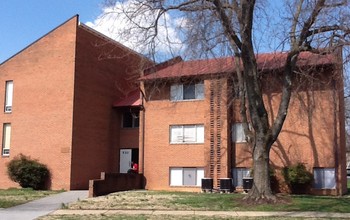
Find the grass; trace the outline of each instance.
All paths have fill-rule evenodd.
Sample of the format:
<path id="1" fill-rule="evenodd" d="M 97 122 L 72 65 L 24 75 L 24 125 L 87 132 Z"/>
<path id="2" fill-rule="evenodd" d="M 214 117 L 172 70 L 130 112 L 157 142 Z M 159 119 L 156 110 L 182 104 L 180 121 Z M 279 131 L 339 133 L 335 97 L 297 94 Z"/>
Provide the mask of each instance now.
<path id="1" fill-rule="evenodd" d="M 254 206 L 245 204 L 240 201 L 244 195 L 239 193 L 231 194 L 207 193 L 174 192 L 160 191 L 129 191 L 125 192 L 112 193 L 106 196 L 85 199 L 68 205 L 67 209 L 96 210 L 102 209 L 113 210 L 124 210 L 126 209 L 137 210 L 141 209 L 146 210 L 197 210 L 220 211 L 300 211 L 331 212 L 350 213 L 350 195 L 341 197 L 327 196 L 297 195 L 285 196 L 287 203 L 282 203 L 270 205 L 258 205 Z M 50 215 L 39 218 L 41 220 L 54 220 L 61 219 L 65 220 L 82 219 L 90 220 L 94 219 L 99 220 L 116 220 L 120 219 L 127 220 L 131 219 L 142 220 L 147 219 L 156 220 L 167 219 L 172 220 L 179 219 L 186 220 L 201 219 L 205 220 L 214 219 L 220 220 L 229 219 L 233 217 L 217 216 L 208 216 L 180 215 L 147 215 L 143 214 L 137 215 L 123 215 L 91 214 L 89 215 Z M 279 219 L 284 220 L 304 219 L 305 218 L 282 217 L 236 217 L 233 219 L 244 220 L 252 220 L 250 219 L 264 220 L 268 219 L 275 220 Z M 348 181 L 348 187 L 350 193 L 350 181 Z"/>
<path id="2" fill-rule="evenodd" d="M 180 192 L 145 191 L 131 191 L 125 192 L 114 193 L 104 197 L 92 198 L 73 203 L 68 206 L 68 209 L 97 210 L 105 209 L 110 210 L 130 209 L 131 210 L 139 209 L 150 210 L 198 210 L 221 211 L 305 211 L 328 212 L 333 212 L 350 213 L 350 197 L 346 196 L 342 197 L 326 196 L 296 195 L 283 197 L 289 202 L 274 204 L 254 205 L 248 205 L 242 202 L 243 194 L 198 193 Z"/>
<path id="3" fill-rule="evenodd" d="M 79 219 L 90 220 L 165 220 L 163 219 L 170 220 L 179 220 L 177 219 L 186 220 L 199 220 L 197 219 L 204 220 L 229 220 L 233 217 L 214 216 L 216 217 L 210 216 L 183 216 L 161 215 L 86 215 L 82 216 L 74 215 L 63 215 L 57 216 L 51 215 L 53 216 L 47 216 L 39 218 L 39 220 L 75 220 Z M 305 219 L 303 218 L 281 217 L 234 217 L 235 220 L 265 220 L 269 219 L 274 220 L 286 220 Z"/>
<path id="4" fill-rule="evenodd" d="M 102 209 L 113 210 L 123 210 L 127 209 L 136 210 L 140 209 L 147 210 L 197 210 L 220 211 L 298 211 L 331 212 L 350 213 L 350 194 L 342 197 L 326 196 L 299 195 L 283 196 L 288 202 L 270 205 L 269 204 L 261 205 L 248 205 L 241 202 L 244 194 L 195 193 L 183 192 L 149 191 L 129 191 L 125 192 L 112 193 L 106 196 L 85 199 L 68 205 L 67 209 L 96 210 Z M 230 219 L 233 217 L 217 216 L 198 216 L 190 215 L 186 216 L 158 215 L 124 215 L 93 214 L 89 215 L 50 215 L 39 218 L 42 220 L 52 220 L 61 219 L 65 220 L 76 219 L 99 220 L 122 219 L 134 219 L 138 220 L 149 219 L 157 220 L 164 219 L 181 219 L 185 220 L 200 219 L 206 220 L 213 219 L 223 220 L 224 219 Z M 259 219 L 257 220 L 268 219 L 282 219 L 280 220 L 304 219 L 305 218 L 282 217 L 235 217 L 235 219 L 242 220 Z M 348 181 L 348 187 L 350 193 L 350 181 Z"/>
<path id="5" fill-rule="evenodd" d="M 6 208 L 22 204 L 34 200 L 54 194 L 58 193 L 63 191 L 44 191 L 29 189 L 16 189 L 13 188 L 9 189 L 5 189 L 7 190 L 0 189 L 0 208 Z"/>

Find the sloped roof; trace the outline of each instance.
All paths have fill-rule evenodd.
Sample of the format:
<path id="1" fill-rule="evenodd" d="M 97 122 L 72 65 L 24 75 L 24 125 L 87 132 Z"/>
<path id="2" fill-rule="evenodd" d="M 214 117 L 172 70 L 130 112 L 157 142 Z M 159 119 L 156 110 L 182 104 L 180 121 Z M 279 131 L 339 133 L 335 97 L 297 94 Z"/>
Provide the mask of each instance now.
<path id="1" fill-rule="evenodd" d="M 141 104 L 140 92 L 139 90 L 135 90 L 131 92 L 126 96 L 126 97 L 118 99 L 118 100 L 114 102 L 113 106 L 116 107 L 120 107 L 137 106 L 141 106 L 142 102 Z"/>
<path id="2" fill-rule="evenodd" d="M 234 72 L 234 57 L 225 57 L 223 58 L 219 58 L 202 60 L 184 61 L 180 60 L 180 61 L 172 65 L 170 65 L 155 72 L 144 76 L 140 78 L 141 81 L 159 79 L 174 78 L 183 77 L 198 76 L 214 74 Z M 287 57 L 287 53 L 279 53 L 273 53 L 259 54 L 255 57 L 257 58 L 258 69 L 263 71 L 266 70 L 281 69 L 284 65 Z M 319 65 L 334 64 L 336 61 L 334 54 L 329 54 L 323 55 L 315 54 L 308 52 L 304 52 L 299 55 L 298 66 L 308 66 Z"/>

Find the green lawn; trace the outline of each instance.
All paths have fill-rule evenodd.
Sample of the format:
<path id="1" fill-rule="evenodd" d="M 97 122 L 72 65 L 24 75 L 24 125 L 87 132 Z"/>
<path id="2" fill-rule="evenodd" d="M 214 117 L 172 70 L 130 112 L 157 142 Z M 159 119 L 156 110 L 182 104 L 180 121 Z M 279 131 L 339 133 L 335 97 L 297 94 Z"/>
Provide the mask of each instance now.
<path id="1" fill-rule="evenodd" d="M 176 205 L 180 204 L 189 207 L 193 209 L 203 209 L 207 210 L 228 211 L 308 211 L 331 212 L 343 212 L 345 213 L 350 212 L 350 198 L 348 197 L 317 196 L 305 195 L 299 195 L 287 196 L 286 199 L 290 202 L 286 203 L 273 204 L 259 205 L 249 205 L 242 203 L 240 199 L 245 195 L 239 194 L 199 194 L 195 195 L 187 194 L 189 195 L 183 194 L 185 196 L 180 197 L 173 201 L 173 204 Z"/>
<path id="2" fill-rule="evenodd" d="M 8 189 L 6 190 L 0 189 L 0 208 L 6 208 L 10 207 L 29 202 L 30 201 L 38 199 L 46 196 L 58 193 L 63 191 L 44 191 L 28 189 Z"/>
<path id="3" fill-rule="evenodd" d="M 113 193 L 106 196 L 85 199 L 69 205 L 66 209 L 95 210 L 115 210 L 126 209 L 137 210 L 141 209 L 146 210 L 199 210 L 222 211 L 306 211 L 331 212 L 350 213 L 350 194 L 342 197 L 301 195 L 283 196 L 286 202 L 282 203 L 267 205 L 248 205 L 242 202 L 243 194 L 237 193 L 231 194 L 209 193 L 170 192 L 164 191 L 133 191 Z M 220 220 L 227 219 L 231 219 L 231 217 L 217 216 L 196 216 L 192 215 L 186 216 L 156 215 L 125 215 L 91 214 L 89 215 L 50 215 L 39 218 L 42 220 L 56 220 L 60 219 L 69 220 L 77 219 L 98 220 L 103 220 L 120 219 L 127 220 L 135 219 L 140 220 L 149 219 L 156 220 L 167 219 L 172 220 L 179 219 L 184 220 L 201 219 L 205 220 L 214 219 Z M 236 217 L 233 219 L 244 220 L 256 219 L 261 220 L 266 219 L 277 220 L 290 220 L 303 219 L 305 218 L 282 217 Z M 350 189 L 350 180 L 348 184 Z"/>

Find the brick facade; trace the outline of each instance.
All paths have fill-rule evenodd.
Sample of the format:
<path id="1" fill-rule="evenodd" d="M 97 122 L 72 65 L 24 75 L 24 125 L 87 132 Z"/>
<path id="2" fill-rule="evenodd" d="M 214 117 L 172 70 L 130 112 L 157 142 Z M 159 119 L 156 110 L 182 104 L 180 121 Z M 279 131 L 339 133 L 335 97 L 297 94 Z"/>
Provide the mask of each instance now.
<path id="1" fill-rule="evenodd" d="M 144 175 L 146 188 L 154 190 L 169 190 L 200 191 L 200 185 L 185 186 L 171 185 L 171 170 L 182 169 L 197 169 L 196 172 L 204 172 L 204 177 L 214 178 L 214 187 L 218 187 L 220 178 L 232 177 L 232 168 L 252 168 L 251 147 L 245 143 L 233 143 L 232 138 L 232 125 L 241 122 L 239 106 L 232 80 L 232 59 L 228 59 L 216 66 L 208 61 L 201 65 L 191 67 L 189 72 L 183 68 L 184 63 L 179 57 L 156 68 L 156 73 L 145 72 L 145 76 L 141 77 L 142 101 L 138 104 L 114 105 L 115 101 L 126 99 L 133 92 L 138 95 L 138 79 L 142 70 L 151 65 L 150 61 L 122 45 L 79 23 L 77 15 L 61 25 L 0 65 L 0 94 L 5 94 L 5 82 L 12 79 L 14 83 L 12 113 L 3 112 L 0 118 L 0 130 L 2 134 L 3 123 L 11 123 L 11 143 L 10 156 L 0 156 L 0 188 L 14 187 L 18 186 L 7 178 L 6 164 L 17 155 L 21 153 L 46 164 L 51 172 L 50 189 L 88 189 L 90 179 L 98 179 L 102 173 L 118 173 L 120 166 L 120 149 L 138 149 L 139 173 Z M 334 168 L 336 175 L 336 189 L 328 190 L 312 190 L 318 194 L 333 194 L 340 195 L 346 193 L 345 135 L 342 74 L 335 61 L 327 63 L 323 57 L 313 60 L 311 66 L 318 67 L 307 70 L 314 80 L 304 77 L 295 79 L 288 115 L 280 135 L 271 151 L 271 164 L 278 172 L 285 166 L 301 162 L 312 172 L 314 168 Z M 265 74 L 267 80 L 263 82 L 264 99 L 270 116 L 276 116 L 281 93 L 280 78 L 273 70 L 279 70 L 280 61 L 273 60 L 270 55 L 261 55 L 260 58 L 266 58 L 264 65 L 272 64 Z M 197 143 L 171 143 L 171 126 L 194 126 L 204 126 L 204 141 Z M 181 101 L 170 101 L 172 84 L 203 82 L 204 98 Z M 139 118 L 140 128 L 122 128 L 123 113 L 140 110 Z M 280 190 L 285 190 L 285 185 L 279 175 Z M 5 103 L 5 95 L 1 95 L 0 103 Z M 162 71 L 168 75 L 162 78 Z M 323 61 L 326 65 L 317 65 Z"/>
<path id="2" fill-rule="evenodd" d="M 21 153 L 47 165 L 51 172 L 51 189 L 88 189 L 89 180 L 100 177 L 101 172 L 116 172 L 119 168 L 119 146 L 130 139 L 133 143 L 138 142 L 138 131 L 129 137 L 120 137 L 121 131 L 120 112 L 113 108 L 113 102 L 124 97 L 131 91 L 135 89 L 134 80 L 138 78 L 143 58 L 136 53 L 120 44 L 109 39 L 78 22 L 77 16 L 69 20 L 35 42 L 8 60 L 0 65 L 0 93 L 5 95 L 5 81 L 13 80 L 14 87 L 12 113 L 0 113 L 1 133 L 3 123 L 11 123 L 12 127 L 11 140 L 11 150 L 9 156 L 0 156 L 0 188 L 16 187 L 15 183 L 9 180 L 6 173 L 6 164 L 17 155 Z M 0 102 L 4 104 L 4 95 L 1 95 Z"/>
<path id="3" fill-rule="evenodd" d="M 179 64 L 179 69 L 171 66 L 155 73 L 155 77 L 150 80 L 151 75 L 145 75 L 143 85 L 145 96 L 144 111 L 145 129 L 144 144 L 144 163 L 144 174 L 147 182 L 146 189 L 200 191 L 200 186 L 170 186 L 170 167 L 204 167 L 204 177 L 214 178 L 214 187 L 218 187 L 220 178 L 232 177 L 232 168 L 252 168 L 252 149 L 247 143 L 233 143 L 231 135 L 232 124 L 241 122 L 239 111 L 239 100 L 233 97 L 232 84 L 228 77 L 211 75 L 199 76 L 188 76 L 190 80 L 204 79 L 205 89 L 205 99 L 201 100 L 170 101 L 170 85 L 185 79 L 178 77 L 162 78 L 162 73 L 171 75 L 174 68 L 179 73 L 187 71 L 185 64 Z M 293 91 L 287 118 L 278 139 L 273 146 L 270 155 L 271 165 L 276 171 L 280 191 L 287 191 L 281 172 L 282 167 L 293 165 L 299 162 L 304 164 L 311 173 L 314 168 L 335 168 L 336 189 L 328 190 L 320 190 L 312 189 L 312 193 L 341 195 L 346 192 L 345 145 L 344 110 L 341 74 L 336 63 L 307 70 L 313 80 L 306 77 L 295 78 Z M 205 140 L 204 144 L 171 144 L 169 126 L 176 124 L 197 124 L 204 123 Z M 267 80 L 263 82 L 264 98 L 268 112 L 272 117 L 277 114 L 281 93 L 279 78 L 272 72 L 266 74 Z M 187 69 L 195 69 L 195 66 L 191 66 Z M 270 116 L 270 124 L 274 123 Z"/>

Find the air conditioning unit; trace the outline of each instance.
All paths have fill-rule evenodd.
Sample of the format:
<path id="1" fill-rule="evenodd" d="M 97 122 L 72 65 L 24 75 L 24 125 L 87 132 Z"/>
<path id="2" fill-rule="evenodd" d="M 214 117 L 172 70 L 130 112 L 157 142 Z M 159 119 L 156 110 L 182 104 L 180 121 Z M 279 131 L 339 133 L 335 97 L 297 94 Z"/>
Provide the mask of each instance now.
<path id="1" fill-rule="evenodd" d="M 11 112 L 12 110 L 12 106 L 5 106 L 5 112 Z"/>
<path id="2" fill-rule="evenodd" d="M 3 149 L 2 154 L 2 155 L 6 156 L 10 154 L 10 149 Z"/>

